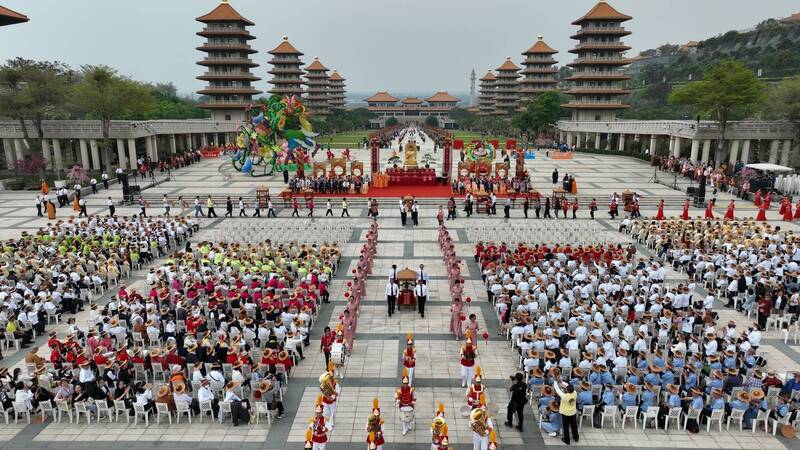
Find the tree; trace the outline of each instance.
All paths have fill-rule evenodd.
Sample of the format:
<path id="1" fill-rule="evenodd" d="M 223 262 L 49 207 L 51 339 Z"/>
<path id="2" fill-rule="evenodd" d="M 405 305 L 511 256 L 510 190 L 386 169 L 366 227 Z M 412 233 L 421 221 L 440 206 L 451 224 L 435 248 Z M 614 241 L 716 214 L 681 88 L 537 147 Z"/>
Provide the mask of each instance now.
<path id="1" fill-rule="evenodd" d="M 4 115 L 14 118 L 20 122 L 26 142 L 30 142 L 29 131 L 25 120 L 32 120 L 37 133 L 33 147 L 33 152 L 41 155 L 44 137 L 43 120 L 63 115 L 63 107 L 66 103 L 69 87 L 75 80 L 75 73 L 62 63 L 44 61 L 40 62 L 17 58 L 7 62 L 4 66 L 0 67 L 0 115 Z M 42 166 L 40 172 L 43 177 L 45 166 Z"/>
<path id="2" fill-rule="evenodd" d="M 764 85 L 741 61 L 726 59 L 711 67 L 704 73 L 702 79 L 676 88 L 670 95 L 670 102 L 674 104 L 682 104 L 694 106 L 705 115 L 709 115 L 718 123 L 720 131 L 715 158 L 718 162 L 725 145 L 725 133 L 729 120 L 737 114 L 745 113 L 752 108 L 760 103 L 763 97 Z"/>
<path id="3" fill-rule="evenodd" d="M 437 128 L 440 126 L 439 121 L 437 117 L 432 115 L 428 115 L 430 116 L 427 116 L 424 122 L 428 126 Z"/>
<path id="4" fill-rule="evenodd" d="M 765 112 L 768 117 L 779 119 L 786 120 L 792 123 L 798 136 L 797 142 L 800 142 L 800 75 L 796 77 L 784 80 L 776 86 L 770 89 L 767 95 L 765 103 Z"/>
<path id="5" fill-rule="evenodd" d="M 554 91 L 549 91 L 537 95 L 534 100 L 528 103 L 524 112 L 516 114 L 512 119 L 512 124 L 522 132 L 538 134 L 546 131 L 556 123 L 561 116 L 561 106 L 562 101 L 559 94 Z"/>
<path id="6" fill-rule="evenodd" d="M 100 120 L 102 129 L 103 139 L 100 144 L 104 155 L 106 171 L 111 172 L 110 144 L 109 140 L 111 120 L 116 119 L 124 119 L 142 115 L 153 107 L 153 97 L 150 90 L 146 86 L 119 75 L 114 69 L 106 66 L 87 66 L 81 67 L 81 79 L 74 87 L 71 94 L 70 105 L 74 110 L 88 118 Z"/>
<path id="7" fill-rule="evenodd" d="M 385 124 L 387 126 L 394 126 L 398 124 L 398 119 L 395 117 L 390 117 L 386 119 Z"/>

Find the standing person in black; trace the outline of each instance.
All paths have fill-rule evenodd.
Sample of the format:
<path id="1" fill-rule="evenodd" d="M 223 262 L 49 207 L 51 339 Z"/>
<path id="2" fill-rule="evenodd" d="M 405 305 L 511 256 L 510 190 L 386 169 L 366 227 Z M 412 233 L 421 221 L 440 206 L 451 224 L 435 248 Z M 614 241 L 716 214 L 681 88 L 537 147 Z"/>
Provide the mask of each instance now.
<path id="1" fill-rule="evenodd" d="M 224 217 L 232 217 L 232 212 L 233 206 L 231 198 L 228 196 L 226 200 L 226 213 Z"/>
<path id="2" fill-rule="evenodd" d="M 558 171 L 557 168 L 555 168 L 552 174 L 552 184 L 557 184 L 559 177 Z"/>
<path id="3" fill-rule="evenodd" d="M 404 228 L 406 226 L 407 218 L 407 211 L 405 203 L 401 196 L 399 203 L 400 210 L 401 224 Z"/>
<path id="4" fill-rule="evenodd" d="M 550 198 L 548 197 L 546 197 L 545 207 L 543 217 L 544 218 L 548 219 L 551 218 L 550 211 Z"/>
<path id="5" fill-rule="evenodd" d="M 523 204 L 523 208 L 524 216 L 527 220 L 528 216 L 529 204 L 529 200 L 527 196 L 526 196 L 524 201 Z"/>
<path id="6" fill-rule="evenodd" d="M 540 217 L 541 206 L 541 202 L 539 197 L 535 197 L 534 200 L 534 209 L 536 216 L 537 219 L 541 218 Z"/>
<path id="7" fill-rule="evenodd" d="M 510 377 L 511 379 L 511 384 L 508 389 L 511 394 L 507 409 L 507 418 L 505 424 L 508 428 L 513 426 L 513 415 L 516 413 L 518 421 L 517 429 L 521 432 L 523 431 L 523 418 L 524 408 L 527 403 L 527 399 L 526 395 L 527 389 L 522 372 Z"/>

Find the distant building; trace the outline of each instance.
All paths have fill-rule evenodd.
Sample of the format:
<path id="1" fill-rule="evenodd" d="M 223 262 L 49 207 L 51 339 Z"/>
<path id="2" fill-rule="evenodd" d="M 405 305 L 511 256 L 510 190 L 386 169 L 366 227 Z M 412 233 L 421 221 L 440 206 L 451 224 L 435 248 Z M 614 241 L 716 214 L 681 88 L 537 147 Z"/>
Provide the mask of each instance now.
<path id="1" fill-rule="evenodd" d="M 497 78 L 490 69 L 481 79 L 479 101 L 479 115 L 486 116 L 494 114 L 495 108 L 495 90 Z"/>
<path id="2" fill-rule="evenodd" d="M 315 56 L 313 63 L 305 68 L 306 74 L 306 94 L 305 105 L 311 114 L 317 116 L 325 116 L 330 115 L 329 79 L 328 70 Z"/>
<path id="3" fill-rule="evenodd" d="M 345 87 L 345 83 L 346 79 L 341 76 L 335 69 L 329 78 L 329 103 L 332 110 L 341 110 L 345 109 L 346 100 Z"/>
<path id="4" fill-rule="evenodd" d="M 415 97 L 408 97 L 401 100 L 384 91 L 380 91 L 365 100 L 370 111 L 376 114 L 376 118 L 370 120 L 372 128 L 380 128 L 384 126 L 387 119 L 393 117 L 397 119 L 399 123 L 408 124 L 422 124 L 430 116 L 436 117 L 441 127 L 448 128 L 454 127 L 455 123 L 449 116 L 449 111 L 456 107 L 460 100 L 446 92 L 438 92 L 425 100 Z"/>
<path id="5" fill-rule="evenodd" d="M 791 16 L 778 20 L 781 22 L 787 24 L 793 24 L 800 23 L 800 12 L 793 14 Z"/>
<path id="6" fill-rule="evenodd" d="M 690 41 L 685 44 L 681 46 L 679 50 L 685 53 L 687 53 L 693 55 L 697 53 L 700 42 L 698 41 Z"/>
<path id="7" fill-rule="evenodd" d="M 508 56 L 506 60 L 497 70 L 497 79 L 495 83 L 494 99 L 495 103 L 494 115 L 510 115 L 517 111 L 519 99 L 519 72 L 520 68 L 513 63 Z"/>
<path id="8" fill-rule="evenodd" d="M 619 82 L 631 78 L 619 70 L 630 63 L 623 53 L 631 48 L 622 43 L 621 38 L 630 34 L 621 24 L 633 18 L 616 10 L 604 0 L 600 0 L 587 14 L 572 23 L 582 28 L 571 38 L 578 41 L 576 47 L 569 52 L 578 54 L 576 59 L 568 65 L 576 70 L 568 79 L 574 83 L 571 89 L 566 92 L 573 97 L 568 103 L 561 106 L 573 110 L 572 119 L 580 121 L 605 121 L 616 120 L 616 111 L 630 107 L 619 98 L 630 93 L 620 87 Z"/>
<path id="9" fill-rule="evenodd" d="M 250 55 L 258 52 L 247 43 L 254 38 L 246 28 L 255 24 L 242 16 L 225 1 L 209 13 L 196 19 L 207 26 L 198 35 L 207 38 L 206 43 L 196 49 L 207 54 L 205 58 L 196 64 L 206 67 L 206 72 L 197 78 L 208 82 L 207 86 L 196 93 L 206 96 L 206 100 L 198 106 L 211 111 L 212 119 L 220 121 L 243 121 L 245 113 L 245 107 L 252 102 L 252 96 L 263 93 L 252 86 L 253 82 L 261 80 L 249 71 L 259 65 L 250 59 Z"/>
<path id="10" fill-rule="evenodd" d="M 521 54 L 527 58 L 521 63 L 525 67 L 521 72 L 524 78 L 519 81 L 520 85 L 519 93 L 521 102 L 532 100 L 535 96 L 543 92 L 556 89 L 558 82 L 557 78 L 558 70 L 555 66 L 557 62 L 553 56 L 559 52 L 549 46 L 540 34 L 537 40 L 529 49 Z"/>
<path id="11" fill-rule="evenodd" d="M 5 26 L 20 23 L 28 22 L 29 18 L 23 14 L 19 13 L 7 8 L 0 6 L 0 26 Z"/>
<path id="12" fill-rule="evenodd" d="M 288 37 L 284 35 L 280 44 L 269 52 L 273 57 L 269 62 L 273 67 L 269 72 L 273 77 L 269 82 L 274 86 L 269 92 L 270 94 L 289 95 L 294 95 L 300 97 L 303 93 L 303 83 L 302 76 L 304 72 L 301 68 L 303 63 L 300 58 L 304 54 L 298 50 L 289 42 Z"/>

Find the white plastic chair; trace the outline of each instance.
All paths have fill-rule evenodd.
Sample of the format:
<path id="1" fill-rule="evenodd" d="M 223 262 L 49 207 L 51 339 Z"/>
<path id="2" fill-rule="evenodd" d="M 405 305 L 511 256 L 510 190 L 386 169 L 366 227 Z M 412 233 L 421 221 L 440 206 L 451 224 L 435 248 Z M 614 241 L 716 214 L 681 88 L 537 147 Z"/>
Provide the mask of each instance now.
<path id="1" fill-rule="evenodd" d="M 675 420 L 675 425 L 679 430 L 681 426 L 680 419 L 682 413 L 682 409 L 679 407 L 675 407 L 669 409 L 667 416 L 665 417 L 665 421 L 664 430 L 667 431 L 670 420 Z"/>
<path id="2" fill-rule="evenodd" d="M 226 415 L 227 415 L 232 417 L 232 413 L 231 406 L 230 402 L 220 402 L 219 405 L 218 419 L 220 423 L 223 423 Z"/>
<path id="3" fill-rule="evenodd" d="M 156 411 L 157 425 L 160 425 L 160 419 L 162 415 L 166 415 L 168 419 L 170 424 L 172 424 L 172 415 L 168 407 L 168 403 L 156 403 Z"/>
<path id="4" fill-rule="evenodd" d="M 186 414 L 189 424 L 193 423 L 192 422 L 192 411 L 189 404 L 185 402 L 176 402 L 176 423 L 180 425 L 180 419 L 183 414 Z"/>
<path id="5" fill-rule="evenodd" d="M 149 417 L 144 405 L 134 403 L 133 407 L 134 409 L 134 425 L 138 425 L 138 418 L 141 414 L 146 425 L 149 426 Z"/>
<path id="6" fill-rule="evenodd" d="M 31 422 L 30 411 L 27 406 L 24 402 L 13 402 L 13 412 L 16 425 L 20 416 L 25 416 L 29 425 Z"/>
<path id="7" fill-rule="evenodd" d="M 269 424 L 271 425 L 272 419 L 272 413 L 268 407 L 268 403 L 264 401 L 255 402 L 256 410 L 256 424 L 259 425 L 259 418 L 261 414 L 265 415 Z"/>
<path id="8" fill-rule="evenodd" d="M 724 409 L 715 409 L 717 410 L 712 410 L 710 415 L 707 419 L 707 432 L 710 432 L 710 428 L 713 422 L 717 420 L 720 434 L 722 431 L 722 425 L 724 414 Z"/>
<path id="9" fill-rule="evenodd" d="M 54 408 L 51 400 L 47 400 L 39 403 L 39 406 L 41 417 L 42 422 L 46 422 L 45 421 L 48 415 L 52 417 L 55 422 L 56 418 L 56 412 Z"/>
<path id="10" fill-rule="evenodd" d="M 789 423 L 789 419 L 791 415 L 792 414 L 788 414 L 782 418 L 776 420 L 771 418 L 768 419 L 768 423 L 772 422 L 772 435 L 776 435 L 778 427 L 783 425 L 787 425 Z"/>
<path id="11" fill-rule="evenodd" d="M 113 422 L 112 410 L 108 405 L 107 400 L 95 400 L 95 402 L 97 413 L 97 422 L 100 423 L 104 414 L 107 416 L 109 424 Z"/>
<path id="12" fill-rule="evenodd" d="M 769 412 L 759 409 L 756 417 L 752 419 L 752 433 L 755 434 L 757 428 L 759 423 L 761 423 L 765 432 L 768 430 Z"/>
<path id="13" fill-rule="evenodd" d="M 689 408 L 688 412 L 686 413 L 684 417 L 683 430 L 686 430 L 688 423 L 689 419 L 693 419 L 697 421 L 699 426 L 700 417 L 702 410 L 700 409 Z"/>
<path id="14" fill-rule="evenodd" d="M 606 417 L 610 417 L 612 420 L 612 428 L 613 430 L 616 426 L 617 409 L 616 406 L 610 405 L 605 406 L 601 416 L 601 428 L 605 427 L 604 426 L 604 422 Z"/>
<path id="15" fill-rule="evenodd" d="M 621 422 L 621 427 L 624 431 L 625 427 L 626 419 L 630 419 L 634 425 L 635 429 L 638 429 L 637 418 L 639 407 L 637 406 L 629 406 L 625 408 L 625 409 L 623 414 L 621 418 L 622 424 Z"/>
<path id="16" fill-rule="evenodd" d="M 199 402 L 200 412 L 200 419 L 199 421 L 201 424 L 207 412 L 210 413 L 212 421 L 214 420 L 214 417 L 212 403 L 211 399 L 206 401 Z"/>
<path id="17" fill-rule="evenodd" d="M 129 411 L 126 405 L 124 400 L 114 400 L 114 407 L 115 419 L 119 424 L 119 418 L 121 413 L 126 419 L 126 423 L 130 424 L 130 418 Z"/>
<path id="18" fill-rule="evenodd" d="M 746 411 L 738 409 L 733 409 L 729 415 L 727 421 L 726 430 L 729 430 L 732 419 L 734 421 L 738 421 L 740 432 L 743 428 L 743 418 Z"/>
<path id="19" fill-rule="evenodd" d="M 657 420 L 659 411 L 659 407 L 655 406 L 649 406 L 642 416 L 642 422 L 643 430 L 646 430 L 647 426 L 647 421 L 652 419 L 654 422 L 654 428 L 658 428 Z"/>
<path id="20" fill-rule="evenodd" d="M 56 421 L 61 424 L 62 415 L 67 413 L 70 423 L 74 422 L 73 421 L 73 412 L 68 403 L 63 401 L 56 401 L 56 412 L 57 414 Z"/>
<path id="21" fill-rule="evenodd" d="M 76 424 L 80 423 L 81 414 L 85 415 L 88 426 L 91 422 L 91 414 L 85 402 L 77 402 L 74 404 L 75 412 L 75 422 Z"/>

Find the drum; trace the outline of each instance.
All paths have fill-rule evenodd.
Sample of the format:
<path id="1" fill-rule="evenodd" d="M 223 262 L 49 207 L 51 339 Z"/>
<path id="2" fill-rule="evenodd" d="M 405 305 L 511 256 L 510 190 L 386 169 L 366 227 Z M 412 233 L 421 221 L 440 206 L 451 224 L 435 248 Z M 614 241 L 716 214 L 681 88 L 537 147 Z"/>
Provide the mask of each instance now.
<path id="1" fill-rule="evenodd" d="M 400 411 L 399 416 L 400 421 L 404 423 L 410 423 L 414 422 L 415 418 L 414 411 L 413 407 L 409 406 L 400 407 Z"/>
<path id="2" fill-rule="evenodd" d="M 334 344 L 331 348 L 331 352 L 330 361 L 335 365 L 341 366 L 345 364 L 345 352 L 344 345 L 340 344 Z"/>

